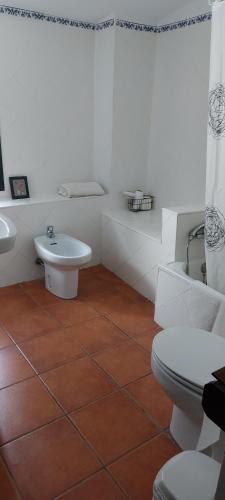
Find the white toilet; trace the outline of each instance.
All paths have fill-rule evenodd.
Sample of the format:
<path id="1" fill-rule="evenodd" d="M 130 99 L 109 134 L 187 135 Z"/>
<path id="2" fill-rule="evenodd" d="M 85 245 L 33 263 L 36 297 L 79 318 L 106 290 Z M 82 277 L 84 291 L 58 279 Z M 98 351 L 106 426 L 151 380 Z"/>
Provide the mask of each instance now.
<path id="1" fill-rule="evenodd" d="M 159 472 L 155 480 L 153 490 L 153 500 L 214 500 L 220 472 L 220 464 L 216 461 L 201 453 L 190 451 L 186 451 L 174 457 L 165 464 Z"/>
<path id="2" fill-rule="evenodd" d="M 79 240 L 65 234 L 55 234 L 53 226 L 49 226 L 47 229 L 47 234 L 34 239 L 35 246 L 38 256 L 43 260 L 45 269 L 45 284 L 47 289 L 55 295 L 64 299 L 70 299 L 76 297 L 78 292 L 78 284 L 79 268 L 90 261 L 92 256 L 92 251 L 90 247 Z"/>
<path id="3" fill-rule="evenodd" d="M 225 362 L 225 339 L 214 334 L 201 330 L 182 327 L 177 327 L 165 330 L 156 335 L 153 342 L 152 351 L 152 369 L 155 376 L 169 397 L 174 403 L 173 412 L 170 429 L 172 435 L 182 450 L 205 450 L 209 447 L 208 453 L 215 458 L 220 460 L 222 455 L 221 443 L 213 445 L 218 441 L 220 435 L 219 429 L 205 417 L 204 423 L 205 437 L 203 431 L 203 418 L 204 414 L 201 403 L 202 399 L 204 385 L 213 380 L 211 373 L 224 366 Z"/>

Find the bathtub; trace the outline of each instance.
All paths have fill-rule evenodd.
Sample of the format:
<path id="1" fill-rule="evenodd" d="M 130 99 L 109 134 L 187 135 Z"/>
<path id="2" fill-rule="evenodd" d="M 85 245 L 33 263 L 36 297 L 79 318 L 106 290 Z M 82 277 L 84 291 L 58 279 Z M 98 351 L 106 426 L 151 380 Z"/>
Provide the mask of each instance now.
<path id="1" fill-rule="evenodd" d="M 201 271 L 201 266 L 204 261 L 203 259 L 194 259 L 190 261 L 189 275 L 186 274 L 186 262 L 175 262 L 165 265 L 160 265 L 158 271 L 158 278 L 155 309 L 155 320 L 162 328 L 166 328 L 174 326 L 187 326 L 201 328 L 215 333 L 221 336 L 225 337 L 225 296 L 206 285 L 202 281 L 203 279 Z"/>

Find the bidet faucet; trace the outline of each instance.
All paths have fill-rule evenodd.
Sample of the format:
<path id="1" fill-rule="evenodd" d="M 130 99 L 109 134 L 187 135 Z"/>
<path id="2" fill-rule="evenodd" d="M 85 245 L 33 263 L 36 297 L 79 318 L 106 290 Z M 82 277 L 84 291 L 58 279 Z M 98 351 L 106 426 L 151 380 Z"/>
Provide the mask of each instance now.
<path id="1" fill-rule="evenodd" d="M 55 238 L 54 226 L 52 225 L 51 225 L 47 226 L 47 228 L 46 233 L 48 238 Z"/>

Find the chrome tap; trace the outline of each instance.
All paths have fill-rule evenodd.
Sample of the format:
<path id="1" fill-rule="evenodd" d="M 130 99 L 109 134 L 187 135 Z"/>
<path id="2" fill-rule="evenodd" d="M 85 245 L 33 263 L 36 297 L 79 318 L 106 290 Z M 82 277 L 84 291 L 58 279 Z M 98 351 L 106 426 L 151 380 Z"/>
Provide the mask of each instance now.
<path id="1" fill-rule="evenodd" d="M 48 238 L 55 238 L 54 226 L 52 225 L 48 225 L 50 226 L 47 226 L 46 234 Z"/>
<path id="2" fill-rule="evenodd" d="M 193 240 L 198 239 L 204 239 L 205 237 L 205 224 L 203 223 L 199 225 L 191 230 L 188 234 L 188 238 L 186 250 L 186 272 L 189 276 L 189 266 L 190 262 L 189 259 L 189 255 L 190 245 Z"/>
<path id="3" fill-rule="evenodd" d="M 196 227 L 192 230 L 189 232 L 188 236 L 188 240 L 191 241 L 194 239 L 204 239 L 205 235 L 205 224 L 203 223 Z"/>

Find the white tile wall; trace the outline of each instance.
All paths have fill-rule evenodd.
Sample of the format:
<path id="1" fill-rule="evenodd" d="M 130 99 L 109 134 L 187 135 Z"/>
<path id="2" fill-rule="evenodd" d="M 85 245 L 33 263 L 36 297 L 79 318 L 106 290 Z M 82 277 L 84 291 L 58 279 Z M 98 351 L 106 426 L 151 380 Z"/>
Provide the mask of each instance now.
<path id="1" fill-rule="evenodd" d="M 156 267 L 160 260 L 162 249 L 161 240 L 153 238 L 141 232 L 138 232 L 130 227 L 114 219 L 109 215 L 103 213 L 102 220 L 102 258 L 103 264 L 140 293 L 154 302 L 156 285 Z M 130 214 L 132 219 L 134 214 Z"/>
<path id="2" fill-rule="evenodd" d="M 154 210 L 150 212 L 134 214 L 125 209 L 110 211 L 105 212 L 102 217 L 102 258 L 103 264 L 140 293 L 154 302 L 156 293 L 158 273 L 158 265 L 174 261 L 178 253 L 181 259 L 185 260 L 185 256 L 187 237 L 188 233 L 192 227 L 203 221 L 203 213 L 190 207 L 185 207 L 171 209 L 163 209 L 162 219 L 161 223 L 160 211 Z M 173 289 L 170 282 L 170 289 L 162 284 L 160 289 L 166 302 L 169 300 L 176 300 L 177 294 L 177 290 L 175 286 L 176 297 L 173 297 Z M 187 285 L 185 285 L 184 291 L 186 291 Z"/>
<path id="3" fill-rule="evenodd" d="M 94 103 L 93 77 L 94 69 L 94 34 L 91 30 L 73 29 L 56 24 L 0 15 L 0 58 L 1 62 L 0 81 L 0 118 L 6 193 L 0 193 L 0 200 L 10 197 L 9 190 L 8 175 L 28 175 L 31 196 L 43 196 L 56 193 L 58 185 L 63 182 L 92 180 Z"/>
<path id="4" fill-rule="evenodd" d="M 110 196 L 103 196 L 59 201 L 33 204 L 22 206 L 17 206 L 0 209 L 0 213 L 5 214 L 13 220 L 17 228 L 18 233 L 15 246 L 13 250 L 0 256 L 0 286 L 3 286 L 23 281 L 31 280 L 39 277 L 43 275 L 43 269 L 35 264 L 36 254 L 33 243 L 34 237 L 45 233 L 47 225 L 54 225 L 56 232 L 65 232 L 85 242 L 90 245 L 93 251 L 93 257 L 91 265 L 99 264 L 101 260 L 101 213 L 110 203 Z"/>
<path id="5" fill-rule="evenodd" d="M 8 175 L 28 175 L 31 196 L 44 197 L 55 193 L 59 183 L 73 180 L 84 181 L 94 176 L 110 190 L 120 191 L 129 188 L 144 187 L 150 170 L 153 176 L 148 188 L 158 197 L 162 186 L 166 186 L 165 199 L 173 196 L 174 175 L 170 175 L 170 183 L 161 183 L 162 175 L 167 167 L 168 126 L 163 137 L 163 148 L 158 146 L 158 138 L 162 139 L 162 133 L 157 135 L 157 124 L 163 124 L 161 111 L 167 109 L 163 104 L 157 112 L 161 98 L 156 91 L 153 104 L 154 66 L 157 59 L 157 80 L 166 67 L 173 81 L 177 81 L 177 68 L 168 68 L 168 62 L 161 58 L 161 46 L 157 49 L 156 35 L 117 28 L 94 35 L 93 31 L 67 28 L 62 26 L 0 15 L 0 113 L 4 168 L 6 179 L 6 193 L 0 193 L 0 202 L 9 196 Z M 13 219 L 18 229 L 18 234 L 15 249 L 0 258 L 0 285 L 31 279 L 39 275 L 41 270 L 34 265 L 35 255 L 32 242 L 33 237 L 44 232 L 47 224 L 53 223 L 58 230 L 69 232 L 90 244 L 94 251 L 94 263 L 101 260 L 101 241 L 100 213 L 108 207 L 109 199 L 105 198 L 100 200 L 87 199 L 56 203 L 52 202 L 22 207 L 2 208 L 3 212 Z M 177 215 L 172 214 L 167 226 L 163 226 L 161 243 L 161 226 L 157 227 L 158 221 L 151 227 L 152 235 L 146 231 L 146 224 L 133 228 L 131 224 L 103 218 L 103 260 L 106 266 L 119 274 L 136 289 L 154 301 L 158 263 L 174 259 L 174 239 L 177 232 Z M 199 159 L 191 166 L 201 180 L 195 184 L 196 190 L 194 197 L 198 199 L 202 174 Z M 150 153 L 149 145 L 152 122 L 157 136 L 156 147 L 157 155 Z M 189 170 L 183 162 L 184 147 L 176 164 L 182 179 Z M 207 46 L 208 34 L 202 38 L 201 52 L 204 56 L 204 68 L 207 67 Z M 185 39 L 185 47 L 189 47 L 191 32 L 174 36 L 177 40 Z M 189 112 L 192 120 L 196 102 L 196 95 Z M 180 186 L 176 190 L 180 202 L 183 196 Z M 171 38 L 171 34 L 165 35 L 161 44 L 167 46 L 167 36 Z M 159 119 L 150 120 L 153 112 Z M 94 100 L 98 105 L 98 114 L 94 108 Z M 165 53 L 170 53 L 173 41 Z M 181 101 L 183 98 L 183 86 L 181 85 Z M 197 27 L 195 32 L 206 29 Z M 170 172 L 175 173 L 172 165 Z M 171 88 L 166 89 L 172 95 Z M 107 117 L 105 112 L 107 100 Z"/>

